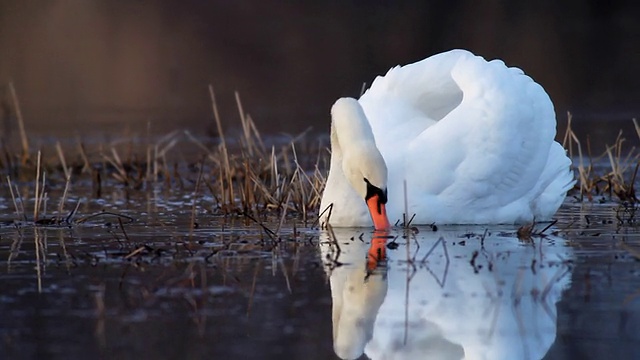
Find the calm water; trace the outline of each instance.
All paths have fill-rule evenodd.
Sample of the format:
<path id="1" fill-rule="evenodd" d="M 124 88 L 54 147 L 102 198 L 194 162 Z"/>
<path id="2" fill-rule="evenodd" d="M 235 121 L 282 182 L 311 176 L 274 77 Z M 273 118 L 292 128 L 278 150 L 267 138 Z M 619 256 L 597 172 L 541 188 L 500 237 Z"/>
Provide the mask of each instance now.
<path id="1" fill-rule="evenodd" d="M 189 233 L 190 200 L 176 193 L 161 200 L 90 202 L 79 209 L 86 214 L 114 208 L 137 219 L 120 225 L 114 216 L 98 216 L 71 228 L 40 228 L 13 223 L 8 215 L 0 226 L 0 348 L 2 358 L 49 359 L 114 358 L 122 359 L 277 358 L 320 359 L 366 357 L 373 359 L 520 359 L 634 359 L 640 338 L 640 231 L 630 224 L 618 225 L 630 215 L 615 211 L 617 204 L 578 204 L 569 199 L 558 214 L 559 223 L 529 241 L 517 239 L 515 227 L 460 226 L 390 231 L 388 239 L 376 238 L 368 229 L 336 229 L 331 233 L 298 225 L 281 229 L 277 245 L 255 225 L 244 220 L 198 215 L 198 228 Z M 367 257 L 372 243 L 386 259 Z"/>

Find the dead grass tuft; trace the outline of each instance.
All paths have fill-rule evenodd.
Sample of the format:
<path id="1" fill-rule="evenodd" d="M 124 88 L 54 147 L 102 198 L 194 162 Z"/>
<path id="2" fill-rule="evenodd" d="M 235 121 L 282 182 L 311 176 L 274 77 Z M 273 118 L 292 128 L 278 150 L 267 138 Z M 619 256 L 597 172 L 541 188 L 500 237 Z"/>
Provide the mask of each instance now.
<path id="1" fill-rule="evenodd" d="M 12 150 L 9 143 L 3 142 L 0 166 L 0 174 L 4 175 L 8 186 L 0 188 L 0 196 L 11 197 L 17 219 L 21 224 L 73 226 L 73 217 L 80 204 L 67 205 L 76 183 L 91 184 L 93 198 L 101 198 L 107 189 L 117 188 L 130 194 L 136 192 L 150 193 L 176 190 L 194 195 L 191 204 L 191 233 L 198 224 L 198 216 L 206 215 L 240 217 L 261 223 L 273 222 L 277 224 L 277 230 L 268 235 L 276 234 L 288 220 L 302 221 L 306 226 L 316 219 L 325 179 L 324 170 L 328 161 L 328 154 L 320 143 L 307 141 L 306 132 L 293 137 L 287 142 L 275 142 L 267 146 L 250 115 L 244 111 L 240 96 L 236 93 L 239 123 L 234 127 L 240 129 L 239 136 L 229 137 L 225 131 L 216 101 L 214 90 L 210 85 L 209 91 L 217 134 L 213 137 L 196 136 L 188 131 L 174 131 L 152 142 L 148 133 L 146 143 L 127 133 L 113 141 L 96 144 L 88 144 L 78 137 L 74 152 L 57 141 L 49 148 L 31 149 L 26 134 L 21 137 L 20 150 Z M 51 215 L 45 213 L 49 188 L 65 189 Z M 21 113 L 16 119 L 21 134 L 25 131 Z M 33 214 L 27 214 L 23 195 L 29 204 L 33 203 Z M 13 86 L 11 92 L 15 108 L 19 107 Z M 191 159 L 180 159 L 185 148 Z"/>
<path id="2" fill-rule="evenodd" d="M 640 163 L 640 153 L 636 147 L 626 147 L 627 142 L 621 130 L 612 146 L 607 146 L 605 152 L 597 157 L 592 155 L 589 136 L 586 140 L 586 154 L 583 153 L 583 145 L 576 135 L 572 128 L 572 115 L 568 112 L 568 124 L 563 140 L 563 145 L 568 151 L 570 156 L 573 160 L 573 168 L 577 171 L 577 181 L 574 190 L 578 193 L 574 196 L 581 201 L 585 200 L 594 201 L 594 197 L 601 197 L 600 201 L 616 201 L 626 203 L 636 204 L 638 200 L 635 191 L 635 183 Z M 640 138 L 640 128 L 636 120 L 632 119 L 639 140 Z"/>

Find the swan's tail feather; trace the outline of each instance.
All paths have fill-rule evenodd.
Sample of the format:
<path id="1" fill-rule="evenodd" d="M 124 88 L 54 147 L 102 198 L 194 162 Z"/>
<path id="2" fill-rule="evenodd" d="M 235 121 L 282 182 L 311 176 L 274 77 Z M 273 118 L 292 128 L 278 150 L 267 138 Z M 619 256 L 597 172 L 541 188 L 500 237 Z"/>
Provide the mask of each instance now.
<path id="1" fill-rule="evenodd" d="M 556 212 L 563 202 L 566 197 L 567 192 L 572 189 L 576 182 L 575 176 L 570 167 L 572 162 L 566 155 L 565 149 L 558 143 L 554 142 L 550 150 L 548 163 L 541 177 L 541 181 L 548 181 L 548 185 L 542 189 L 541 193 L 537 199 L 534 212 L 537 219 L 544 220 L 549 220 Z"/>

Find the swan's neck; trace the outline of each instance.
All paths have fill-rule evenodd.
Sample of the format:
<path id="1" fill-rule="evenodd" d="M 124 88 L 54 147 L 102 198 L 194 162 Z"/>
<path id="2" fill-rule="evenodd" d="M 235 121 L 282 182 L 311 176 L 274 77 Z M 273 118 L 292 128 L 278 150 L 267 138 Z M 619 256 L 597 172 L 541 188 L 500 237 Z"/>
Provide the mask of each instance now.
<path id="1" fill-rule="evenodd" d="M 367 192 L 367 183 L 386 191 L 387 177 L 387 170 L 385 162 L 376 145 L 375 138 L 368 119 L 358 101 L 352 98 L 340 98 L 332 108 L 332 128 L 331 139 L 333 152 L 332 157 L 332 167 L 340 164 L 342 175 L 346 177 L 346 182 L 352 186 L 357 194 L 364 198 Z"/>
<path id="2" fill-rule="evenodd" d="M 320 212 L 324 212 L 321 218 L 321 222 L 325 222 L 331 213 L 329 222 L 336 226 L 369 226 L 371 221 L 364 200 L 353 187 L 344 172 L 343 167 L 344 156 L 342 148 L 337 136 L 335 125 L 332 123 L 331 140 L 331 153 L 330 168 L 325 187 L 321 203 Z M 331 205 L 331 211 L 327 210 Z"/>
<path id="3" fill-rule="evenodd" d="M 331 144 L 331 164 L 321 204 L 321 211 L 325 211 L 332 203 L 330 223 L 341 226 L 349 225 L 366 226 L 372 222 L 365 201 L 367 193 L 367 184 L 386 190 L 387 176 L 386 164 L 375 144 L 375 139 L 369 122 L 357 100 L 349 98 L 342 98 L 335 103 L 332 109 Z"/>
<path id="4" fill-rule="evenodd" d="M 327 180 L 327 187 L 335 190 L 332 193 L 339 194 L 351 194 L 359 199 L 349 180 L 343 170 L 343 164 L 344 158 L 342 148 L 340 144 L 335 124 L 332 123 L 331 130 L 331 152 L 330 169 Z"/>

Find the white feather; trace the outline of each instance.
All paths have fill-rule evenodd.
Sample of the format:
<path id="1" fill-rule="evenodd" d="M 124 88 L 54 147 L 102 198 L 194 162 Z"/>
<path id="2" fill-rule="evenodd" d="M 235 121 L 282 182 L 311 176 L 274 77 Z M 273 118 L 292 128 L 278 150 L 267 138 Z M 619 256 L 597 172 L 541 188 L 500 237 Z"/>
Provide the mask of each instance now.
<path id="1" fill-rule="evenodd" d="M 370 125 L 375 141 L 368 141 L 368 133 L 360 134 L 352 128 L 347 136 L 339 135 L 341 149 L 358 148 L 362 143 L 375 144 L 386 164 L 388 193 L 387 213 L 392 224 L 401 219 L 404 212 L 404 181 L 407 185 L 409 217 L 415 214 L 414 224 L 443 223 L 513 223 L 551 219 L 575 181 L 569 169 L 570 162 L 561 146 L 554 141 L 556 123 L 553 105 L 544 89 L 519 69 L 508 67 L 500 60 L 487 61 L 465 50 L 452 50 L 409 65 L 393 67 L 384 77 L 378 77 L 358 101 Z M 351 186 L 353 179 L 348 180 L 335 167 L 350 168 L 333 157 L 320 210 L 333 203 L 330 223 L 335 226 L 370 226 L 371 222 L 362 194 Z M 362 151 L 351 161 L 366 167 L 376 162 L 367 161 L 367 154 Z M 342 120 L 341 128 L 349 128 L 350 121 Z"/>

